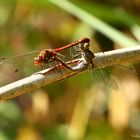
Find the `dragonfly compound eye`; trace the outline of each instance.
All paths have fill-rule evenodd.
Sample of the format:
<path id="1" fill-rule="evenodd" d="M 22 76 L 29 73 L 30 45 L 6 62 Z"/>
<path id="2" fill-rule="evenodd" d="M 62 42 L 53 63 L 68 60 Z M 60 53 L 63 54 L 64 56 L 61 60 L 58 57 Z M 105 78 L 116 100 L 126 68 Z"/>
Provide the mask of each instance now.
<path id="1" fill-rule="evenodd" d="M 89 49 L 89 43 L 84 43 L 84 48 L 85 50 Z"/>
<path id="2" fill-rule="evenodd" d="M 86 42 L 81 44 L 81 49 L 84 50 L 88 50 L 89 48 L 89 42 Z"/>
<path id="3" fill-rule="evenodd" d="M 40 56 L 38 56 L 34 58 L 34 63 L 35 65 L 39 65 L 42 64 L 43 58 Z"/>

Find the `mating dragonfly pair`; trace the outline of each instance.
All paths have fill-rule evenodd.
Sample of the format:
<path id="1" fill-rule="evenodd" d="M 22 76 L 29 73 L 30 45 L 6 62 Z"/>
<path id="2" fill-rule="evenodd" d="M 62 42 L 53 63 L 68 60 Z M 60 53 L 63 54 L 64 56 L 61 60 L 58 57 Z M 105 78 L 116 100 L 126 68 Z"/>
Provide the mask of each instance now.
<path id="1" fill-rule="evenodd" d="M 9 58 L 1 58 L 0 61 L 0 66 L 5 66 L 5 64 L 9 64 L 10 65 L 14 62 L 16 61 L 19 66 L 16 66 L 16 68 L 12 65 L 14 73 L 18 73 L 21 70 L 26 69 L 21 67 L 23 67 L 23 62 L 25 62 L 31 60 L 32 65 L 34 62 L 34 68 L 44 69 L 53 67 L 57 66 L 57 68 L 59 68 L 58 66 L 65 68 L 71 71 L 75 71 L 83 69 L 80 67 L 77 69 L 72 65 L 69 64 L 69 62 L 82 57 L 84 58 L 85 64 L 87 66 L 91 66 L 92 69 L 94 66 L 93 59 L 95 58 L 94 53 L 91 52 L 89 48 L 90 46 L 90 41 L 88 38 L 84 38 L 70 44 L 63 47 L 58 48 L 54 49 L 45 49 L 41 51 L 34 51 L 27 54 L 25 54 Z M 117 85 L 115 81 L 114 80 L 110 78 L 106 78 L 106 76 L 102 76 L 105 83 L 110 83 L 110 84 L 113 89 L 117 89 Z M 34 57 L 34 60 L 30 58 L 31 56 Z M 76 62 L 79 63 L 74 66 L 76 66 L 81 62 Z M 61 72 L 61 68 L 60 67 L 59 72 Z M 37 55 L 36 57 L 37 53 L 39 53 L 38 56 Z M 99 73 L 102 75 L 102 72 Z"/>

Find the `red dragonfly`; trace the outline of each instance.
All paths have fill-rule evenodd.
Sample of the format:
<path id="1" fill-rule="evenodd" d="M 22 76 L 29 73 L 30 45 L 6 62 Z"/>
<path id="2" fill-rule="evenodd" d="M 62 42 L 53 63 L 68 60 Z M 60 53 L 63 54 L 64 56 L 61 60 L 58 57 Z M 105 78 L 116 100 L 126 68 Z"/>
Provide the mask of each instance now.
<path id="1" fill-rule="evenodd" d="M 74 50 L 76 51 L 74 55 L 73 53 L 74 56 L 75 54 L 74 59 L 77 55 L 78 57 L 78 52 L 81 53 L 81 49 L 82 47 L 87 45 L 88 47 L 89 45 L 90 40 L 88 38 L 85 38 L 81 39 L 70 44 L 60 48 L 52 49 L 45 49 L 41 51 L 40 52 L 38 56 L 34 58 L 34 63 L 36 66 L 40 66 L 41 65 L 44 69 L 46 64 L 47 65 L 50 62 L 56 61 L 61 63 L 64 67 L 70 70 L 74 70 L 70 67 L 72 66 L 70 66 L 63 60 L 65 56 L 60 53 L 61 52 L 69 48 L 70 48 L 74 47 L 75 49 Z"/>
<path id="2" fill-rule="evenodd" d="M 41 69 L 53 67 L 60 64 L 62 66 L 63 64 L 64 68 L 66 68 L 70 70 L 73 70 L 71 66 L 66 63 L 69 61 L 71 61 L 77 58 L 81 58 L 81 47 L 85 45 L 86 43 L 89 47 L 89 42 L 91 41 L 87 38 L 84 38 L 67 45 L 66 46 L 54 49 L 45 49 L 41 51 L 36 51 L 30 52 L 26 54 L 21 55 L 7 58 L 0 58 L 0 66 L 2 73 L 1 71 L 0 78 L 1 76 L 0 84 L 3 76 L 4 78 L 2 79 L 7 79 L 4 81 L 8 81 L 8 78 L 11 78 L 10 82 L 14 82 L 13 81 L 12 79 L 17 80 L 17 77 L 21 76 L 20 72 L 24 73 L 27 76 L 32 74 L 35 72 L 40 70 Z M 7 82 L 5 83 L 10 83 L 8 82 Z M 60 73 L 60 70 L 59 71 Z"/>

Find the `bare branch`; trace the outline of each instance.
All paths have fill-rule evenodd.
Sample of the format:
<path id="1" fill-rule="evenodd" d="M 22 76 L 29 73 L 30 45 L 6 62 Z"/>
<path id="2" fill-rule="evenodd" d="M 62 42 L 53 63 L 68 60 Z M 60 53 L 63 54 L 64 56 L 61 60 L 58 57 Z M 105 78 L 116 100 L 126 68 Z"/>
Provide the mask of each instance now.
<path id="1" fill-rule="evenodd" d="M 135 46 L 135 47 L 119 49 L 111 51 L 103 52 L 94 54 L 96 55 L 94 56 L 96 56 L 93 63 L 95 64 L 94 68 L 101 68 L 110 66 L 114 65 L 119 64 L 129 63 L 135 61 L 140 60 L 140 46 Z"/>
<path id="2" fill-rule="evenodd" d="M 85 71 L 89 69 L 88 68 L 82 58 L 74 61 L 71 63 L 76 63 L 77 65 L 73 67 L 75 70 L 76 71 L 71 71 L 67 69 L 65 69 L 62 65 L 61 71 L 57 68 L 55 67 L 43 70 L 34 74 L 29 77 L 23 79 L 7 85 L 0 88 L 0 99 L 2 100 L 11 99 L 15 97 L 26 93 L 41 87 L 42 86 L 50 84 L 64 79 L 75 75 Z M 115 50 L 102 53 L 95 53 L 95 57 L 93 60 L 94 68 L 92 69 L 96 69 L 114 65 L 117 64 L 129 63 L 138 60 L 140 60 L 140 46 L 135 47 L 127 48 Z"/>

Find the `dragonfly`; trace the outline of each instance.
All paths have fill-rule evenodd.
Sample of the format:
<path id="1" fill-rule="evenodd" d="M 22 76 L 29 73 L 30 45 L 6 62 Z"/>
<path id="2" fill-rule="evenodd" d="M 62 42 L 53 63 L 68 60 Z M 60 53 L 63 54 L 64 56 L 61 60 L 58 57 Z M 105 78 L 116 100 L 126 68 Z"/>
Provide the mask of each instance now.
<path id="1" fill-rule="evenodd" d="M 81 39 L 70 44 L 60 48 L 52 49 L 45 49 L 41 51 L 40 51 L 39 55 L 34 58 L 34 62 L 35 66 L 39 66 L 41 65 L 44 69 L 47 63 L 48 64 L 50 62 L 56 61 L 59 62 L 66 68 L 73 71 L 73 68 L 70 66 L 64 61 L 63 60 L 65 56 L 60 53 L 61 52 L 64 50 L 69 49 L 67 48 L 77 47 L 76 51 L 75 49 L 76 53 L 76 54 L 71 55 L 75 57 L 72 58 L 74 58 L 79 55 L 77 53 L 81 51 L 80 48 L 81 50 L 83 46 L 89 46 L 89 44 L 90 40 L 88 38 L 84 38 L 82 39 Z M 61 58 L 62 56 L 62 60 Z"/>
<path id="2" fill-rule="evenodd" d="M 20 72 L 26 73 L 25 75 L 27 76 L 32 74 L 35 72 L 39 71 L 39 70 L 57 66 L 59 65 L 69 70 L 73 70 L 73 67 L 68 64 L 67 62 L 80 58 L 81 58 L 81 54 L 80 49 L 81 51 L 81 46 L 89 45 L 90 40 L 87 38 L 83 38 L 81 39 L 76 41 L 65 46 L 59 48 L 53 49 L 46 49 L 39 51 L 34 51 L 24 54 L 7 58 L 0 58 L 0 68 L 1 68 L 3 72 L 0 75 L 2 81 L 2 77 L 6 77 L 6 82 L 9 77 L 10 77 L 14 79 L 18 77 L 17 81 L 18 80 L 20 79 L 19 77 L 21 77 Z M 59 70 L 59 72 L 60 72 L 59 68 L 57 71 Z M 31 70 L 28 69 L 31 68 Z M 0 83 L 2 82 L 1 80 Z M 10 69 L 10 73 L 9 71 Z M 13 82 L 12 80 L 11 82 Z M 29 65 L 26 65 L 27 64 Z"/>
<path id="3" fill-rule="evenodd" d="M 0 58 L 0 66 L 5 66 L 5 64 L 9 64 L 9 66 L 11 65 L 10 69 L 13 71 L 14 75 L 18 73 L 20 71 L 26 68 L 28 69 L 28 67 L 25 67 L 24 64 L 27 61 L 31 61 L 29 64 L 30 68 L 33 64 L 33 70 L 34 72 L 38 71 L 41 69 L 49 68 L 57 66 L 57 69 L 59 65 L 62 66 L 67 69 L 73 71 L 77 70 L 81 70 L 81 68 L 75 69 L 74 70 L 74 66 L 69 65 L 69 63 L 68 62 L 77 59 L 75 58 L 79 58 L 83 57 L 85 60 L 85 64 L 89 66 L 92 70 L 94 66 L 93 60 L 95 57 L 93 52 L 90 49 L 90 39 L 88 38 L 83 38 L 81 39 L 76 41 L 65 46 L 59 48 L 53 49 L 45 49 L 40 51 L 36 51 L 30 52 L 26 54 L 21 55 L 8 58 Z M 110 83 L 111 87 L 114 89 L 116 89 L 117 85 L 115 81 L 104 74 L 103 73 L 100 69 L 99 72 L 105 84 Z M 17 63 L 16 69 L 15 67 L 13 64 L 13 63 Z M 8 75 L 10 76 L 6 75 L 7 77 L 12 76 L 11 73 Z M 58 68 L 59 72 L 61 72 L 60 68 L 59 70 Z M 76 62 L 75 67 L 77 64 Z M 6 68 L 8 68 L 7 66 Z M 35 59 L 32 59 L 33 58 Z"/>

